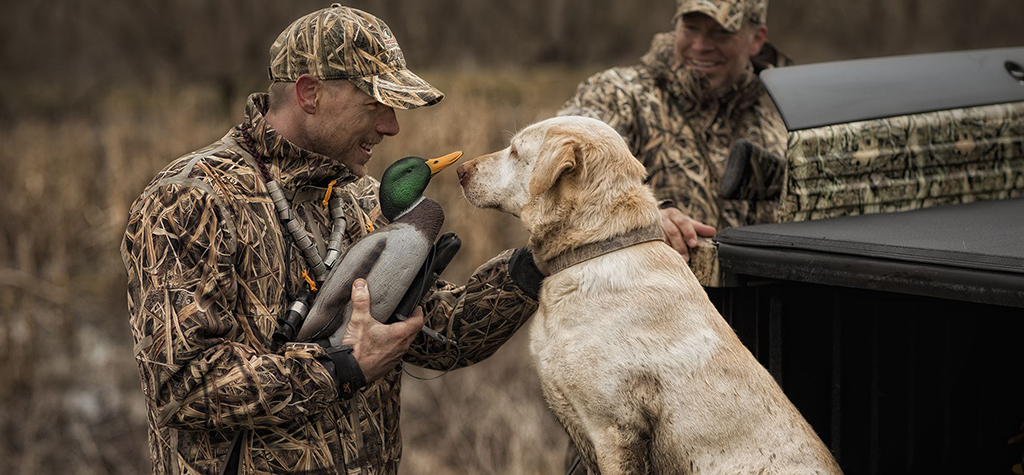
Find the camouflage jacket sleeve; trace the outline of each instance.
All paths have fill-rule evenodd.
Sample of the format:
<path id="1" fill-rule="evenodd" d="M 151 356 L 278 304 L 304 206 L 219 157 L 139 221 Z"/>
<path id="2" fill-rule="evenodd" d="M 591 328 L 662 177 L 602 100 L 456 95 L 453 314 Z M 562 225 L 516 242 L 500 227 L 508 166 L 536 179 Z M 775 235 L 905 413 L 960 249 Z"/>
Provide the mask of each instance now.
<path id="1" fill-rule="evenodd" d="M 570 115 L 583 116 L 603 121 L 615 129 L 626 141 L 634 155 L 638 155 L 642 145 L 639 133 L 637 102 L 630 88 L 635 82 L 635 71 L 623 68 L 615 68 L 595 74 L 580 84 L 574 96 L 562 106 L 556 115 L 563 116 Z"/>
<path id="2" fill-rule="evenodd" d="M 466 286 L 459 287 L 449 283 L 439 281 L 435 286 L 435 291 L 422 303 L 425 314 L 425 325 L 437 331 L 454 342 L 445 345 L 426 337 L 421 333 L 414 342 L 406 356 L 404 361 L 435 370 L 446 370 L 470 365 L 489 357 L 520 328 L 537 309 L 537 302 L 525 294 L 509 276 L 508 266 L 513 250 L 507 250 L 481 266 L 474 272 Z"/>
<path id="3" fill-rule="evenodd" d="M 135 204 L 121 250 L 129 276 L 129 310 L 137 358 L 147 402 L 158 410 L 158 424 L 183 429 L 220 429 L 234 427 L 270 427 L 309 413 L 318 412 L 338 397 L 332 378 L 316 359 L 324 355 L 321 347 L 311 344 L 288 344 L 277 354 L 270 354 L 263 345 L 269 341 L 236 302 L 252 292 L 235 260 L 241 238 L 234 224 L 241 210 L 231 209 L 221 199 L 199 188 L 176 184 L 161 186 Z M 261 311 L 270 311 L 260 302 Z"/>

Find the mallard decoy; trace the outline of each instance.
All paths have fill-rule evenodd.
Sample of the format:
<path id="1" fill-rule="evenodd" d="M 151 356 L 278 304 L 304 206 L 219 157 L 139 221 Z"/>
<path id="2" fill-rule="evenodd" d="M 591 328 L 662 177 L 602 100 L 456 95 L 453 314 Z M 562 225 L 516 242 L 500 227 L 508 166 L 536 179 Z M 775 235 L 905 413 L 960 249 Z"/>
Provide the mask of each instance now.
<path id="1" fill-rule="evenodd" d="M 407 157 L 397 161 L 387 168 L 381 179 L 379 194 L 382 215 L 388 220 L 389 224 L 371 233 L 354 244 L 330 272 L 319 290 L 306 318 L 297 335 L 297 341 L 318 341 L 332 335 L 351 318 L 352 307 L 350 303 L 352 282 L 358 278 L 365 278 L 368 284 L 371 300 L 370 310 L 373 317 L 383 323 L 387 322 L 432 253 L 435 240 L 444 221 L 444 212 L 437 202 L 422 195 L 433 175 L 452 164 L 461 157 L 462 152 L 455 152 L 439 158 L 426 160 L 418 157 Z"/>

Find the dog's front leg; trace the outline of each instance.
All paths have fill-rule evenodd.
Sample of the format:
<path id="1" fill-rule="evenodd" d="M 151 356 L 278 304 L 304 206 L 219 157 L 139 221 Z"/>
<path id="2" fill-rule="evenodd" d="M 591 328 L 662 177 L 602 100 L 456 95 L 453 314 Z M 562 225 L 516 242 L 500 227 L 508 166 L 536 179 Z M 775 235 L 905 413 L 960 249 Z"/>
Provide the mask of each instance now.
<path id="1" fill-rule="evenodd" d="M 596 456 L 598 467 L 602 475 L 647 475 L 653 473 L 651 461 L 650 432 L 639 430 L 635 427 L 627 427 L 615 425 L 592 432 L 593 449 Z"/>

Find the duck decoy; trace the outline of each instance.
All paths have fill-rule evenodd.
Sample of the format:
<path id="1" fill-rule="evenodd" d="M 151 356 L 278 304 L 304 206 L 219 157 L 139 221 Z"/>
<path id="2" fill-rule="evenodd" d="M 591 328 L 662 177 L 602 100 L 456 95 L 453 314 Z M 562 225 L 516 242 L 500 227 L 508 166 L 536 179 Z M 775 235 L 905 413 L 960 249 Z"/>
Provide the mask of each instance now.
<path id="1" fill-rule="evenodd" d="M 379 191 L 381 213 L 390 223 L 367 235 L 354 244 L 331 270 L 315 297 L 307 316 L 298 331 L 297 341 L 317 341 L 342 333 L 352 315 L 351 288 L 354 279 L 365 278 L 371 297 L 370 313 L 378 321 L 387 324 L 405 299 L 404 311 L 409 313 L 426 292 L 427 280 L 431 283 L 439 272 L 438 266 L 446 265 L 458 247 L 458 237 L 443 239 L 437 244 L 444 244 L 443 252 L 439 252 L 434 242 L 444 221 L 444 213 L 439 203 L 422 195 L 432 176 L 452 164 L 461 157 L 462 152 L 456 152 L 434 159 L 408 157 L 395 161 L 382 175 Z M 419 289 L 410 289 L 416 279 Z M 414 299 L 412 307 L 407 303 Z M 439 260 L 430 259 L 441 255 Z M 334 346 L 340 342 L 330 341 Z M 409 315 L 401 315 L 400 320 Z"/>

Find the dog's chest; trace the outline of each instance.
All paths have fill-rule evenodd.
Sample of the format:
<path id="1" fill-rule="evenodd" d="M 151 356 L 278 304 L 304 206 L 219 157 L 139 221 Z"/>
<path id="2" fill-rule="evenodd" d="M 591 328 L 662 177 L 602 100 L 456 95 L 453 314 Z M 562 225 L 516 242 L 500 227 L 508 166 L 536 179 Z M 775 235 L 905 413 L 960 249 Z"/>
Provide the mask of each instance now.
<path id="1" fill-rule="evenodd" d="M 617 373 L 626 366 L 682 374 L 692 373 L 712 362 L 725 344 L 705 314 L 708 310 L 682 301 L 651 296 L 610 292 L 587 293 L 570 290 L 566 292 L 543 292 L 541 298 L 541 304 L 530 328 L 530 349 L 542 377 L 547 374 L 559 378 L 565 377 L 565 372 L 600 374 L 604 372 Z M 565 286 L 570 289 L 579 287 Z"/>
<path id="2" fill-rule="evenodd" d="M 557 319 L 542 310 L 538 310 L 533 319 L 533 323 L 530 329 L 530 350 L 534 357 L 539 360 L 550 360 L 553 356 L 557 356 L 558 352 L 552 350 L 552 346 L 560 338 L 566 338 L 565 332 L 559 332 Z"/>
<path id="3" fill-rule="evenodd" d="M 542 376 L 549 375 L 558 375 L 565 371 L 571 371 L 581 365 L 587 365 L 592 367 L 594 355 L 588 355 L 595 342 L 593 328 L 588 329 L 585 325 L 565 321 L 569 316 L 553 312 L 545 312 L 541 310 L 536 313 L 533 318 L 533 323 L 530 329 L 530 350 L 535 360 L 538 370 Z"/>

